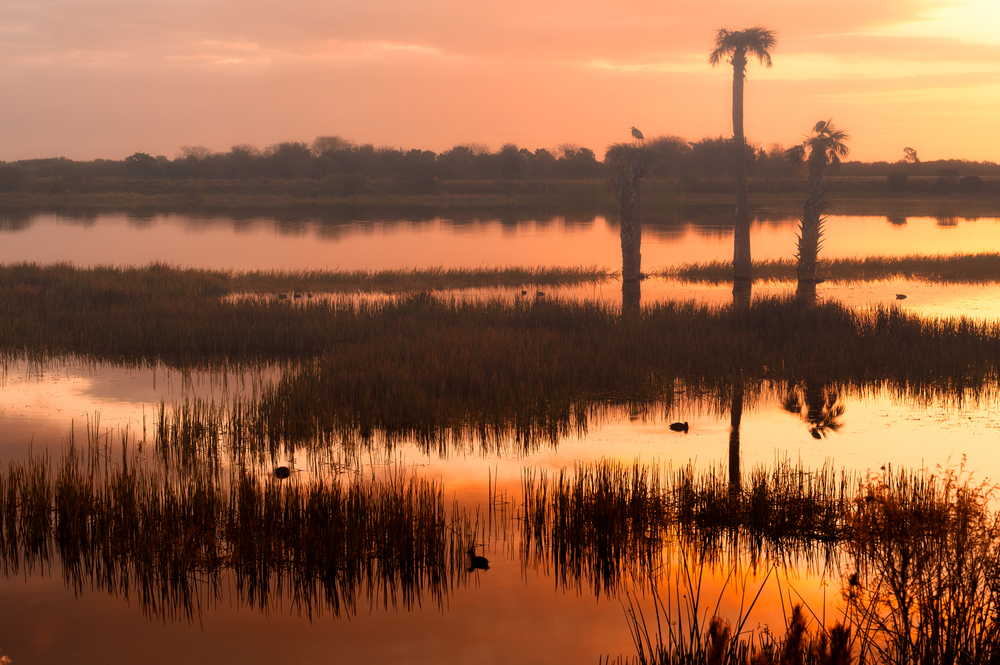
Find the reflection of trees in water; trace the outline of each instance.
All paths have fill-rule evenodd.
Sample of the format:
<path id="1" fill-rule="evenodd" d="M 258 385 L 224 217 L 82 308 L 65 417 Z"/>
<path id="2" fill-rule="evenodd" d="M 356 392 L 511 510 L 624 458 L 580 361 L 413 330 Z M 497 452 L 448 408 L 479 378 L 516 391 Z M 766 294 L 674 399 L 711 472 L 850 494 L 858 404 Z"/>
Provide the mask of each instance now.
<path id="1" fill-rule="evenodd" d="M 782 403 L 782 408 L 787 412 L 800 415 L 813 438 L 818 439 L 825 438 L 829 432 L 837 432 L 843 425 L 842 418 L 847 407 L 840 401 L 840 389 L 815 379 L 790 384 Z"/>
<path id="2" fill-rule="evenodd" d="M 295 205 L 284 208 L 248 207 L 213 207 L 184 210 L 150 207 L 122 212 L 104 212 L 66 207 L 41 210 L 8 209 L 0 213 L 0 231 L 23 230 L 55 213 L 61 224 L 92 226 L 108 215 L 119 216 L 135 228 L 147 228 L 158 223 L 181 224 L 194 232 L 230 228 L 239 231 L 258 226 L 293 235 L 310 231 L 323 238 L 332 239 L 392 229 L 427 230 L 439 225 L 461 229 L 487 229 L 497 226 L 509 233 L 558 226 L 582 230 L 605 222 L 617 230 L 618 224 L 612 210 L 587 204 L 586 209 L 563 208 L 557 203 L 543 206 L 523 205 L 503 207 L 418 206 L 377 207 L 353 205 Z M 690 234 L 710 240 L 723 239 L 733 234 L 731 206 L 704 205 L 652 211 L 644 214 L 643 225 L 653 237 L 660 239 L 682 238 Z M 793 215 L 761 212 L 755 214 L 753 223 L 772 227 L 786 227 L 796 223 Z"/>

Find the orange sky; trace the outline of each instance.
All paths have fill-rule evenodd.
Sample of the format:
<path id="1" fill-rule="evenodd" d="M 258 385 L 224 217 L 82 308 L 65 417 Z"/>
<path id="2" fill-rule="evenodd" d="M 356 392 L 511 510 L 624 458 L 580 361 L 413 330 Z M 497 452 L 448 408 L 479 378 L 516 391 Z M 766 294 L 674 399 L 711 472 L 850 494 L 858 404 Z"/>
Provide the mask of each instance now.
<path id="1" fill-rule="evenodd" d="M 773 70 L 750 64 L 746 103 L 747 138 L 762 144 L 796 142 L 817 120 L 831 118 L 850 133 L 854 159 L 897 161 L 906 145 L 917 149 L 921 158 L 1000 159 L 1000 3 L 995 0 L 687 0 L 548 0 L 364 0 L 20 0 L 0 3 L 0 160 L 55 156 L 120 159 L 136 151 L 175 157 L 182 145 L 203 145 L 221 152 L 238 143 L 268 144 L 334 134 L 359 142 L 440 151 L 459 143 L 481 142 L 496 150 L 505 141 L 532 149 L 574 142 L 602 154 L 608 143 L 627 140 L 632 124 L 649 136 L 672 133 L 689 139 L 730 134 L 731 68 L 707 64 L 716 28 L 740 29 L 758 24 L 778 32 Z"/>

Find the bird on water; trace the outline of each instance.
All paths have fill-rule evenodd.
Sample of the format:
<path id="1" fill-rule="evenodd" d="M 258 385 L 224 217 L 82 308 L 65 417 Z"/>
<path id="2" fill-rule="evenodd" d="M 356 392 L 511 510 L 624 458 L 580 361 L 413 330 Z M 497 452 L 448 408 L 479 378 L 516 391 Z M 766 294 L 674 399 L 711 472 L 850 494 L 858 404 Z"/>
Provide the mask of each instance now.
<path id="1" fill-rule="evenodd" d="M 469 547 L 468 552 L 470 559 L 470 566 L 467 572 L 472 572 L 475 570 L 489 570 L 489 562 L 486 558 L 475 554 L 474 547 Z"/>
<path id="2" fill-rule="evenodd" d="M 274 470 L 274 474 L 276 478 L 281 479 L 285 479 L 289 478 L 291 474 L 291 470 L 286 466 L 279 466 Z"/>
<path id="3" fill-rule="evenodd" d="M 668 426 L 672 431 L 688 433 L 689 427 L 687 422 L 682 423 L 678 422 L 677 423 L 673 423 Z"/>

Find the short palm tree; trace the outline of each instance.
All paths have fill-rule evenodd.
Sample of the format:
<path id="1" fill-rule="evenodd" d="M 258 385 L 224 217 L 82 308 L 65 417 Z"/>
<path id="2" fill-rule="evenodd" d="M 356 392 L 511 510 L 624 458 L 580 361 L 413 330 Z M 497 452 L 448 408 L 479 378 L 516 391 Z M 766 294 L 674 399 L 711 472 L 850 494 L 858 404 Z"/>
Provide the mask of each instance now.
<path id="1" fill-rule="evenodd" d="M 640 300 L 642 209 L 641 199 L 643 176 L 656 159 L 656 152 L 649 148 L 637 147 L 628 144 L 618 143 L 608 147 L 604 160 L 609 169 L 611 192 L 619 203 L 620 217 L 622 257 L 623 297 L 623 309 L 637 310 Z"/>
<path id="2" fill-rule="evenodd" d="M 732 112 L 736 166 L 737 192 L 734 244 L 734 300 L 749 301 L 752 281 L 750 243 L 750 224 L 746 169 L 745 140 L 743 126 L 743 95 L 748 55 L 757 57 L 760 63 L 772 67 L 771 53 L 776 43 L 776 34 L 771 31 L 757 26 L 735 32 L 724 28 L 718 30 L 715 43 L 716 47 L 710 54 L 709 61 L 713 66 L 728 58 L 733 67 L 733 108 Z"/>
<path id="3" fill-rule="evenodd" d="M 805 161 L 808 165 L 808 193 L 800 223 L 797 248 L 797 270 L 798 284 L 796 294 L 799 299 L 805 302 L 814 302 L 816 297 L 817 271 L 818 252 L 820 248 L 825 218 L 824 214 L 829 207 L 825 199 L 823 189 L 825 176 L 839 165 L 841 159 L 850 153 L 846 143 L 849 137 L 844 130 L 836 128 L 831 121 L 820 121 L 814 127 L 812 133 L 799 144 L 786 151 L 785 155 L 790 161 L 800 164 Z"/>

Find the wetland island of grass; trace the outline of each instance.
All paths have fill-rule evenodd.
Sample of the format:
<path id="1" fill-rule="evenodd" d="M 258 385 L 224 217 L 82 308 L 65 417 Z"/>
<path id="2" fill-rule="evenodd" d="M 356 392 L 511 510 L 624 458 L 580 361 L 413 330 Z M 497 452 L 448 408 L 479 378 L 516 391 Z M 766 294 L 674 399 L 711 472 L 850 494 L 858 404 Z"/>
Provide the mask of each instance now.
<path id="1" fill-rule="evenodd" d="M 912 147 L 899 163 L 849 161 L 851 135 L 830 119 L 819 121 L 791 148 L 756 146 L 743 135 L 743 97 L 749 64 L 770 66 L 776 35 L 759 27 L 718 33 L 711 63 L 733 67 L 733 138 L 643 137 L 609 146 L 602 164 L 590 150 L 566 144 L 555 151 L 461 145 L 442 153 L 358 145 L 337 137 L 218 153 L 188 145 L 175 160 L 136 153 L 121 161 L 25 160 L 0 167 L 0 662 L 468 662 L 768 665 L 994 664 L 1000 662 L 1000 473 L 996 416 L 1000 407 L 1000 172 L 995 162 L 921 161 Z"/>
<path id="2" fill-rule="evenodd" d="M 615 625 L 620 637 L 598 655 L 606 662 L 850 662 L 944 662 L 955 652 L 972 662 L 991 662 L 999 646 L 1000 534 L 994 485 L 967 459 L 993 459 L 977 438 L 989 436 L 1000 371 L 1000 324 L 992 317 L 920 315 L 897 298 L 858 307 L 830 297 L 806 304 L 794 296 L 794 263 L 770 259 L 754 266 L 764 290 L 747 305 L 713 297 L 674 299 L 663 293 L 693 285 L 727 294 L 726 267 L 718 262 L 680 263 L 649 269 L 641 306 L 622 306 L 620 272 L 598 267 L 363 270 L 247 270 L 11 263 L 0 266 L 0 340 L 8 395 L 27 401 L 39 388 L 102 408 L 69 422 L 49 445 L 28 434 L 0 470 L 0 553 L 9 597 L 31 599 L 25 581 L 43 580 L 51 603 L 140 618 L 139 633 L 179 632 L 196 642 L 228 630 L 219 621 L 294 631 L 320 626 L 345 640 L 354 632 L 452 617 L 471 630 L 502 598 L 545 608 L 542 630 L 554 611 L 586 625 Z M 818 265 L 830 288 L 960 285 L 989 289 L 1000 280 L 1000 253 L 833 258 Z M 920 460 L 892 449 L 897 445 L 959 453 Z"/>

